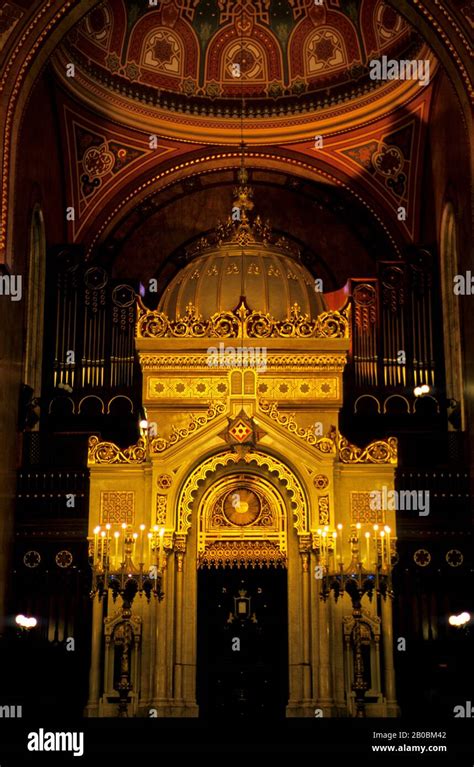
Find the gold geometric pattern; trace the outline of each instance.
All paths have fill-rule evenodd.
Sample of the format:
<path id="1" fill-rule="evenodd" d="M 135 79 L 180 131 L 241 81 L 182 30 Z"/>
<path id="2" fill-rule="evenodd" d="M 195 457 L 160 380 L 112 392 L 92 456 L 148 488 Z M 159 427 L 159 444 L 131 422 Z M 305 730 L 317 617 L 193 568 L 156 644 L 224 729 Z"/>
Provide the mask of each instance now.
<path id="1" fill-rule="evenodd" d="M 375 509 L 371 508 L 371 493 L 366 491 L 353 491 L 351 494 L 351 522 L 364 524 L 368 523 L 372 524 L 376 523 L 381 524 L 385 524 L 385 517 L 383 509 Z"/>
<path id="2" fill-rule="evenodd" d="M 344 44 L 340 35 L 336 30 L 328 28 L 318 28 L 310 39 L 306 43 L 305 47 L 306 57 L 306 76 L 318 74 L 329 69 L 342 67 L 346 64 L 345 57 Z"/>
<path id="3" fill-rule="evenodd" d="M 295 371 L 300 372 L 310 368 L 312 373 L 317 372 L 343 372 L 346 362 L 346 354 L 337 353 L 332 355 L 316 354 L 308 354 L 298 355 L 284 354 L 273 357 L 269 355 L 267 361 L 267 368 L 272 368 L 276 370 Z M 140 358 L 141 365 L 144 370 L 153 369 L 202 369 L 207 372 L 209 367 L 208 362 L 209 358 L 208 354 L 159 355 L 147 353 L 141 353 Z"/>
<path id="4" fill-rule="evenodd" d="M 141 65 L 152 70 L 162 72 L 178 77 L 182 76 L 183 53 L 182 48 L 182 44 L 177 36 L 169 28 L 157 28 L 152 31 L 145 42 L 143 58 L 141 62 Z"/>
<path id="5" fill-rule="evenodd" d="M 248 424 L 242 419 L 238 419 L 229 429 L 229 434 L 236 440 L 241 443 L 250 436 L 253 434 L 252 430 L 249 424 Z"/>
<path id="6" fill-rule="evenodd" d="M 313 483 L 318 490 L 322 490 L 327 488 L 329 484 L 329 478 L 325 475 L 321 474 L 317 474 L 313 479 Z"/>
<path id="7" fill-rule="evenodd" d="M 120 524 L 124 523 L 131 526 L 134 522 L 134 499 L 135 495 L 133 491 L 102 491 L 100 499 L 100 524 Z"/>
<path id="8" fill-rule="evenodd" d="M 228 388 L 227 377 L 188 377 L 178 376 L 166 378 L 151 376 L 148 382 L 148 398 L 153 399 L 173 399 L 177 398 L 184 399 L 213 399 L 225 397 L 228 392 Z"/>
<path id="9" fill-rule="evenodd" d="M 339 395 L 338 386 L 338 378 L 290 378 L 286 377 L 272 378 L 265 376 L 264 380 L 258 386 L 258 391 L 260 395 L 266 399 L 285 400 L 289 399 L 293 400 L 330 399 L 337 399 Z"/>

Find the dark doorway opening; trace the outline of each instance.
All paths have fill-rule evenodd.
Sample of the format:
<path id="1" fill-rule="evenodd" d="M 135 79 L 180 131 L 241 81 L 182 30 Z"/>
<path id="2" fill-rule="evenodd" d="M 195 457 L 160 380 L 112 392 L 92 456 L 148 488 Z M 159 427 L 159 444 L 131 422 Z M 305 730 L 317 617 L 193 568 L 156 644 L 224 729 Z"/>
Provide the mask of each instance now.
<path id="1" fill-rule="evenodd" d="M 230 715 L 242 719 L 264 718 L 273 720 L 284 717 L 288 696 L 288 648 L 287 573 L 284 569 L 270 569 L 221 568 L 214 570 L 200 570 L 198 576 L 198 653 L 197 696 L 201 718 L 226 718 Z"/>

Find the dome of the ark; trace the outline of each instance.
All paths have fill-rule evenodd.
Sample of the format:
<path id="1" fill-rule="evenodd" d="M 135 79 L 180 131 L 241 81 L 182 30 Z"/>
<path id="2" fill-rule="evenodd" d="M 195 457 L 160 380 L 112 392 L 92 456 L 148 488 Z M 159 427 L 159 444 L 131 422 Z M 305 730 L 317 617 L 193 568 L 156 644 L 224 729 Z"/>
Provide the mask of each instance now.
<path id="1" fill-rule="evenodd" d="M 250 310 L 264 313 L 279 321 L 289 318 L 292 309 L 296 303 L 301 313 L 313 319 L 326 310 L 325 302 L 321 293 L 315 290 L 315 280 L 302 264 L 273 247 L 255 243 L 242 249 L 230 244 L 210 249 L 186 265 L 173 279 L 162 295 L 158 309 L 172 319 L 185 316 L 190 303 L 205 320 L 216 314 L 237 309 L 243 296 Z"/>

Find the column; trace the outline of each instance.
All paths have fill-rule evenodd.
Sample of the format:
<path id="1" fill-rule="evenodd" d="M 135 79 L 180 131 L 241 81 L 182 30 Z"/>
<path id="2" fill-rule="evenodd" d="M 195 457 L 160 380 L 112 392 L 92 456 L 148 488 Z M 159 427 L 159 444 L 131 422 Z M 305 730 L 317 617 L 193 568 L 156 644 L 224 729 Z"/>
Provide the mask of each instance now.
<path id="1" fill-rule="evenodd" d="M 396 716 L 398 708 L 396 703 L 395 680 L 393 653 L 393 632 L 392 609 L 392 602 L 388 597 L 381 600 L 382 633 L 383 639 L 384 669 L 384 690 L 388 708 L 391 708 L 391 715 Z"/>
<path id="2" fill-rule="evenodd" d="M 303 699 L 306 701 L 310 700 L 312 696 L 310 651 L 311 645 L 310 601 L 309 564 L 310 555 L 308 551 L 304 551 L 301 556 L 302 560 L 302 593 L 303 633 Z"/>
<path id="3" fill-rule="evenodd" d="M 100 681 L 101 672 L 100 663 L 101 650 L 103 631 L 103 602 L 96 593 L 93 598 L 92 626 L 91 649 L 91 657 L 89 679 L 89 696 L 88 703 L 85 710 L 85 716 L 91 717 L 98 715 L 99 711 Z"/>
<path id="4" fill-rule="evenodd" d="M 319 604 L 319 657 L 320 661 L 319 670 L 319 686 L 318 703 L 322 706 L 328 707 L 332 704 L 331 683 L 330 644 L 329 609 L 329 597 L 327 601 L 320 600 L 318 594 Z M 318 592 L 320 591 L 321 586 L 321 582 L 318 582 Z"/>
<path id="5" fill-rule="evenodd" d="M 166 697 L 166 613 L 167 583 L 167 569 L 165 566 L 162 576 L 161 590 L 166 594 L 165 599 L 161 601 L 156 600 L 155 625 L 155 656 L 153 682 L 152 688 L 153 704 L 159 704 L 163 702 Z"/>

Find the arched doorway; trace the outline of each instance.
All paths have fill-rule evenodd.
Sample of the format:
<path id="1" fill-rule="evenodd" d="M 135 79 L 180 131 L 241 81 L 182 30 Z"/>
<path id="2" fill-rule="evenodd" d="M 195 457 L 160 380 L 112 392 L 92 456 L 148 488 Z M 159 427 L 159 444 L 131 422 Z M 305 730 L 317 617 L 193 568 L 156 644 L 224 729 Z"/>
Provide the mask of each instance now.
<path id="1" fill-rule="evenodd" d="M 200 568 L 198 576 L 197 701 L 201 718 L 250 720 L 256 717 L 268 719 L 284 718 L 288 697 L 288 635 L 287 568 L 227 567 L 217 568 Z"/>
<path id="2" fill-rule="evenodd" d="M 268 476 L 251 470 L 238 471 L 230 469 L 219 475 L 202 493 L 198 503 L 197 662 L 197 700 L 201 717 L 251 719 L 256 716 L 268 718 L 283 717 L 288 699 L 288 609 L 287 586 L 287 511 L 284 500 Z"/>

